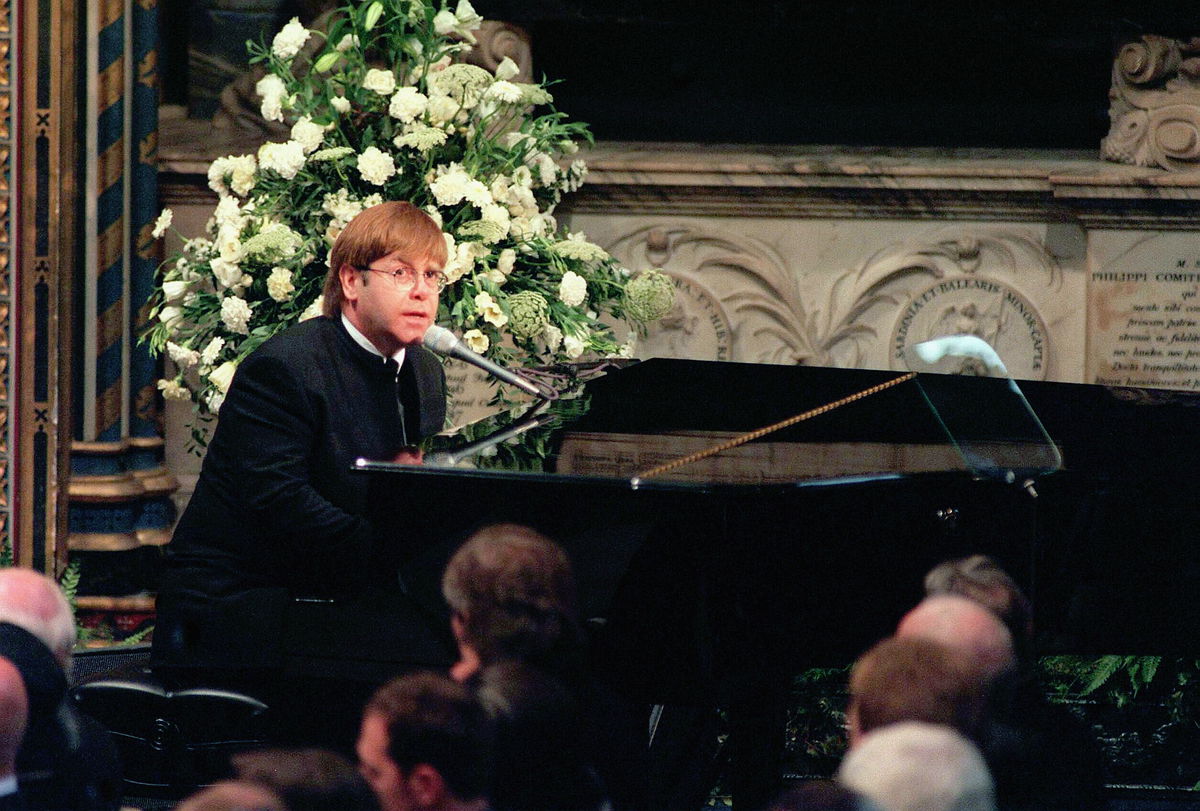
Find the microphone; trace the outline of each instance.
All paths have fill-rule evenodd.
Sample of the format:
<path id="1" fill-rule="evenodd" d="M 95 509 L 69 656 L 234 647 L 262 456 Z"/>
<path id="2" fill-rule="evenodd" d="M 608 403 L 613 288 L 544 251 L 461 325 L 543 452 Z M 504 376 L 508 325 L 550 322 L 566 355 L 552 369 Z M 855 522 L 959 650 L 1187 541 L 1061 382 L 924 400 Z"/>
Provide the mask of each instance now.
<path id="1" fill-rule="evenodd" d="M 495 363 L 470 350 L 453 332 L 436 325 L 431 325 L 424 334 L 422 342 L 425 348 L 444 356 L 453 357 L 478 367 L 499 380 L 535 396 L 545 398 L 546 394 L 540 390 L 538 386 L 518 374 Z"/>

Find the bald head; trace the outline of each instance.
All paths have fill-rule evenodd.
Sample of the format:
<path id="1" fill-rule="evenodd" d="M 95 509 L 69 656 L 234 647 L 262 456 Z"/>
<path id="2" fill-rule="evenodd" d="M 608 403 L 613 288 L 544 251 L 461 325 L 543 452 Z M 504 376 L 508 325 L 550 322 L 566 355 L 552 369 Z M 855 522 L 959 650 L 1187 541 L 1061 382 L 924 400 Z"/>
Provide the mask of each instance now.
<path id="1" fill-rule="evenodd" d="M 987 677 L 993 677 L 1016 664 L 1012 638 L 1005 624 L 994 614 L 974 601 L 961 596 L 945 594 L 926 598 L 901 619 L 896 632 L 897 638 L 919 638 L 928 639 L 967 653 L 978 662 Z"/>
<path id="2" fill-rule="evenodd" d="M 15 772 L 16 755 L 24 736 L 28 715 L 28 698 L 22 677 L 15 665 L 8 659 L 0 657 L 0 777 L 5 777 Z"/>
<path id="3" fill-rule="evenodd" d="M 177 811 L 287 811 L 279 797 L 272 791 L 263 786 L 248 782 L 224 781 L 212 785 L 197 792 L 177 806 Z"/>
<path id="4" fill-rule="evenodd" d="M 32 634 L 45 644 L 65 668 L 69 666 L 72 649 L 76 640 L 76 631 L 73 613 L 64 593 L 55 581 L 45 575 L 23 568 L 0 569 L 0 622 L 7 622 L 22 628 Z"/>

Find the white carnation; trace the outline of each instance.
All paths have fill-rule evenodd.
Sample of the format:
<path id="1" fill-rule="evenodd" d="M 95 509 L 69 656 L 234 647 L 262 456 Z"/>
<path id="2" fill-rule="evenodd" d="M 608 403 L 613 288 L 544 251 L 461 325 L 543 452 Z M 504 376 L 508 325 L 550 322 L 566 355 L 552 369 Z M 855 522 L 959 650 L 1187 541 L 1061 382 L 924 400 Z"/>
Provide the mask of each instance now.
<path id="1" fill-rule="evenodd" d="M 222 289 L 232 288 L 241 284 L 244 276 L 238 264 L 218 257 L 211 260 L 210 266 L 214 276 Z"/>
<path id="2" fill-rule="evenodd" d="M 414 87 L 403 87 L 396 91 L 392 97 L 389 106 L 389 115 L 404 122 L 410 122 L 424 113 L 428 103 L 428 98 Z"/>
<path id="3" fill-rule="evenodd" d="M 194 350 L 179 345 L 173 342 L 168 342 L 166 347 L 168 355 L 173 363 L 182 370 L 189 368 L 197 364 L 200 360 L 200 353 Z"/>
<path id="4" fill-rule="evenodd" d="M 225 344 L 224 338 L 220 336 L 214 336 L 208 343 L 200 353 L 200 361 L 206 365 L 211 366 L 219 356 Z"/>
<path id="5" fill-rule="evenodd" d="M 285 61 L 290 60 L 300 51 L 312 33 L 304 27 L 297 18 L 293 17 L 275 36 L 272 43 L 272 52 L 278 58 Z"/>
<path id="6" fill-rule="evenodd" d="M 243 299 L 236 296 L 227 296 L 222 299 L 221 308 L 221 319 L 226 328 L 232 332 L 245 335 L 249 332 L 248 323 L 252 315 L 251 306 Z"/>
<path id="7" fill-rule="evenodd" d="M 304 165 L 306 160 L 305 151 L 302 145 L 296 141 L 290 141 L 283 143 L 266 143 L 260 149 L 258 155 L 259 164 L 262 169 L 275 171 L 284 179 L 293 179 Z"/>
<path id="8" fill-rule="evenodd" d="M 392 94 L 396 87 L 396 81 L 392 70 L 371 68 L 367 72 L 363 82 L 364 89 L 371 90 L 381 95 L 387 96 Z"/>
<path id="9" fill-rule="evenodd" d="M 169 208 L 164 208 L 155 222 L 152 232 L 152 236 L 155 240 L 162 236 L 171 225 L 173 218 L 173 211 Z"/>
<path id="10" fill-rule="evenodd" d="M 165 399 L 170 400 L 186 400 L 190 399 L 190 395 L 186 388 L 181 385 L 177 380 L 171 379 L 159 379 L 156 384 L 157 389 L 162 393 Z"/>
<path id="11" fill-rule="evenodd" d="M 302 116 L 293 126 L 291 130 L 291 137 L 293 141 L 300 144 L 305 154 L 310 154 L 319 148 L 324 139 L 325 127 L 319 124 L 314 123 L 309 116 Z"/>
<path id="12" fill-rule="evenodd" d="M 286 95 L 286 86 L 281 78 L 274 74 L 268 74 L 256 83 L 256 91 L 262 98 L 261 112 L 264 118 L 269 121 L 283 121 L 283 102 Z"/>
<path id="13" fill-rule="evenodd" d="M 267 280 L 267 291 L 271 298 L 279 302 L 285 302 L 290 298 L 295 289 L 292 279 L 292 274 L 290 270 L 276 265 L 272 270 Z"/>
<path id="14" fill-rule="evenodd" d="M 444 124 L 454 119 L 461 109 L 461 104 L 451 97 L 442 95 L 430 99 L 427 108 L 430 121 L 435 124 Z"/>
<path id="15" fill-rule="evenodd" d="M 567 271 L 561 279 L 559 289 L 559 298 L 569 306 L 579 306 L 585 301 L 587 294 L 587 284 L 584 278 L 573 271 Z"/>
<path id="16" fill-rule="evenodd" d="M 397 173 L 396 167 L 392 155 L 383 152 L 376 147 L 372 146 L 365 149 L 357 160 L 357 169 L 364 180 L 374 185 L 381 186 L 390 178 Z"/>
<path id="17" fill-rule="evenodd" d="M 342 96 L 333 96 L 330 100 L 330 105 L 338 112 L 344 114 L 351 110 L 351 104 L 349 100 Z"/>
<path id="18" fill-rule="evenodd" d="M 440 206 L 450 206 L 458 204 L 465 198 L 467 191 L 467 186 L 472 180 L 458 164 L 451 164 L 447 166 L 439 166 L 436 173 L 437 177 L 428 187 Z"/>
<path id="19" fill-rule="evenodd" d="M 490 100 L 501 103 L 513 104 L 521 102 L 523 95 L 520 89 L 515 85 L 510 82 L 503 80 L 497 80 L 485 91 L 484 98 Z"/>
<path id="20" fill-rule="evenodd" d="M 208 172 L 208 186 L 220 195 L 227 195 L 231 192 L 244 197 L 254 185 L 257 166 L 254 156 L 250 155 L 219 157 L 210 166 Z"/>

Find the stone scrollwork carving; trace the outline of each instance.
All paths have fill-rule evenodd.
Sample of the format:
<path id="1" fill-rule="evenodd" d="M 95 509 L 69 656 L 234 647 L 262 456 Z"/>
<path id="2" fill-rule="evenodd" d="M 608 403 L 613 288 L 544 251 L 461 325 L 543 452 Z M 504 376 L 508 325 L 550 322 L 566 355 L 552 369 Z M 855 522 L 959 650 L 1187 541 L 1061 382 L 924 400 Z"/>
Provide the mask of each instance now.
<path id="1" fill-rule="evenodd" d="M 1101 143 L 1101 155 L 1109 161 L 1181 171 L 1193 169 L 1200 165 L 1200 36 L 1186 42 L 1153 35 L 1147 35 L 1122 47 L 1114 60 L 1110 93 L 1110 131 Z"/>
<path id="2" fill-rule="evenodd" d="M 610 252 L 629 267 L 661 267 L 676 279 L 677 293 L 675 308 L 651 329 L 648 336 L 638 343 L 635 355 L 792 364 L 809 362 L 814 353 L 808 342 L 796 284 L 782 257 L 762 242 L 709 229 L 701 230 L 686 226 L 660 225 L 641 228 L 608 245 Z"/>
<path id="3" fill-rule="evenodd" d="M 1063 285 L 1061 266 L 1034 235 L 1019 232 L 952 227 L 883 248 L 852 269 L 830 274 L 807 274 L 810 284 L 803 294 L 798 283 L 802 269 L 792 269 L 780 254 L 759 241 L 710 229 L 662 225 L 643 227 L 617 240 L 608 249 L 630 267 L 659 266 L 676 278 L 678 295 L 675 310 L 654 327 L 635 353 L 641 357 L 658 356 L 849 367 L 903 368 L 903 350 L 909 344 L 952 333 L 977 335 L 993 345 L 1017 377 L 1044 378 L 1048 362 L 1047 330 L 1035 304 L 1020 289 L 1035 289 L 1038 296 L 1051 295 Z"/>

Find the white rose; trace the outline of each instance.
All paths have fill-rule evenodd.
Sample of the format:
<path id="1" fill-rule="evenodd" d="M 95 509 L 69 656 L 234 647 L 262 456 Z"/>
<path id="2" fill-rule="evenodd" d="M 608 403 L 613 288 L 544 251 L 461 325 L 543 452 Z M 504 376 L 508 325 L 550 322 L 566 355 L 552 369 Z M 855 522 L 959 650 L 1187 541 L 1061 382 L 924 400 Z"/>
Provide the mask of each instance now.
<path id="1" fill-rule="evenodd" d="M 563 336 L 563 349 L 568 358 L 573 359 L 578 358 L 583 352 L 585 348 L 585 342 L 573 334 L 568 334 Z"/>
<path id="2" fill-rule="evenodd" d="M 200 361 L 206 365 L 212 365 L 214 361 L 218 358 L 225 344 L 225 340 L 220 336 L 214 336 L 208 343 L 200 353 Z"/>
<path id="3" fill-rule="evenodd" d="M 257 82 L 256 91 L 262 98 L 261 112 L 264 118 L 270 121 L 283 121 L 282 109 L 284 98 L 286 94 L 286 86 L 281 78 L 274 74 L 269 74 Z"/>
<path id="4" fill-rule="evenodd" d="M 428 98 L 414 87 L 406 87 L 398 89 L 391 99 L 389 106 L 389 115 L 404 122 L 410 122 L 424 113 L 428 103 Z"/>
<path id="5" fill-rule="evenodd" d="M 304 27 L 297 18 L 293 17 L 275 36 L 272 43 L 272 52 L 278 58 L 285 61 L 290 60 L 300 51 L 312 33 Z"/>
<path id="6" fill-rule="evenodd" d="M 208 376 L 209 381 L 223 394 L 227 393 L 237 368 L 237 364 L 233 361 L 227 361 L 211 372 Z"/>
<path id="7" fill-rule="evenodd" d="M 309 116 L 303 116 L 292 126 L 291 135 L 293 141 L 300 144 L 305 154 L 309 154 L 319 148 L 324 139 L 325 129 L 322 125 L 314 123 Z"/>
<path id="8" fill-rule="evenodd" d="M 357 160 L 357 169 L 364 180 L 378 186 L 382 186 L 386 181 L 397 173 L 393 157 L 373 146 L 364 150 Z"/>
<path id="9" fill-rule="evenodd" d="M 500 252 L 497 262 L 497 269 L 502 273 L 506 275 L 510 274 L 514 267 L 516 256 L 515 250 L 511 248 L 506 248 Z"/>
<path id="10" fill-rule="evenodd" d="M 572 271 L 567 271 L 561 279 L 559 289 L 559 298 L 569 306 L 579 306 L 585 301 L 587 293 L 586 279 Z"/>
<path id="11" fill-rule="evenodd" d="M 290 141 L 283 143 L 266 143 L 260 149 L 258 155 L 258 161 L 261 168 L 265 170 L 269 169 L 275 171 L 284 179 L 292 180 L 303 166 L 306 160 L 305 151 L 302 145 L 296 141 Z"/>
<path id="12" fill-rule="evenodd" d="M 368 70 L 363 82 L 363 87 L 384 96 L 391 95 L 394 91 L 396 87 L 396 82 L 394 74 L 391 70 L 373 68 Z"/>
<path id="13" fill-rule="evenodd" d="M 490 340 L 480 329 L 472 329 L 465 332 L 462 337 L 472 351 L 479 354 L 486 352 L 490 345 Z"/>

